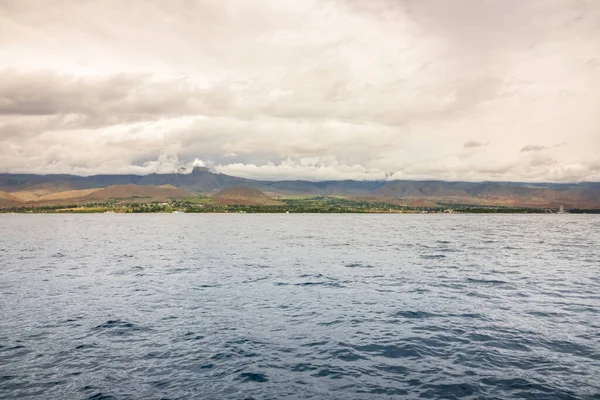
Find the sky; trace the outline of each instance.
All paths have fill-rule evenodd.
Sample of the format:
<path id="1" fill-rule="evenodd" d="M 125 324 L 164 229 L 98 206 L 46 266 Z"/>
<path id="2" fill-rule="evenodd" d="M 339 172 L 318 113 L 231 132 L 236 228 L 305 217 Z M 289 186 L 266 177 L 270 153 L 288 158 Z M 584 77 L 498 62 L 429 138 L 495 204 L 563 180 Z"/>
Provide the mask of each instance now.
<path id="1" fill-rule="evenodd" d="M 478 181 L 600 181 L 600 0 L 127 0 L 0 0 L 0 172 L 98 174 L 187 172 L 194 166 L 205 166 L 222 173 L 249 178 L 327 180 L 432 179 Z"/>

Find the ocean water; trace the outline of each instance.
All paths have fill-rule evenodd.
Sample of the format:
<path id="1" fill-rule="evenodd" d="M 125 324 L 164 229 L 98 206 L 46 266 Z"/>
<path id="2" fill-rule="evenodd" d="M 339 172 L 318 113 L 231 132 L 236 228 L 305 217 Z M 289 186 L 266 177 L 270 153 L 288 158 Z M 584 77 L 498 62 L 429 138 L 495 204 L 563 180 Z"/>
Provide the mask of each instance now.
<path id="1" fill-rule="evenodd" d="M 600 399 L 600 215 L 233 215 L 149 214 L 145 215 L 0 215 L 0 399 L 390 399 Z"/>

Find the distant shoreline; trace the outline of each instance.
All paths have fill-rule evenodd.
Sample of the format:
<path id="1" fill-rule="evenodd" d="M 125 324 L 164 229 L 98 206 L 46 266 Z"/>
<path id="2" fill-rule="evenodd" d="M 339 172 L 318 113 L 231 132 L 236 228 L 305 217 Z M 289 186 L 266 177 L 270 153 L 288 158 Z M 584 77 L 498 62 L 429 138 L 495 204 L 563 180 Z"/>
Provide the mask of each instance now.
<path id="1" fill-rule="evenodd" d="M 576 214 L 600 214 L 600 209 L 576 209 L 559 213 L 552 210 L 513 208 L 475 208 L 435 210 L 387 210 L 377 209 L 355 210 L 351 209 L 325 210 L 311 209 L 307 210 L 265 209 L 254 206 L 245 207 L 241 206 L 236 206 L 228 209 L 214 210 L 143 210 L 121 209 L 77 208 L 58 208 L 0 209 L 0 214 L 25 214 L 29 215 L 38 214 L 224 214 L 228 215 L 235 214 L 376 214 L 381 215 L 390 214 L 431 215 L 480 214 L 532 214 L 553 215 Z"/>
<path id="2" fill-rule="evenodd" d="M 440 201 L 436 202 L 398 199 L 389 201 L 350 198 L 338 196 L 306 196 L 273 198 L 251 189 L 236 189 L 224 191 L 212 196 L 199 195 L 191 196 L 181 199 L 172 199 L 154 200 L 142 197 L 132 198 L 116 198 L 105 201 L 95 201 L 52 204 L 24 204 L 0 208 L 0 213 L 20 213 L 24 214 L 55 213 L 65 214 L 112 213 L 209 213 L 228 214 L 237 213 L 346 214 L 518 214 L 600 213 L 600 209 L 567 207 L 557 204 L 553 207 L 532 205 L 506 206 L 485 203 L 469 204 L 464 202 Z"/>

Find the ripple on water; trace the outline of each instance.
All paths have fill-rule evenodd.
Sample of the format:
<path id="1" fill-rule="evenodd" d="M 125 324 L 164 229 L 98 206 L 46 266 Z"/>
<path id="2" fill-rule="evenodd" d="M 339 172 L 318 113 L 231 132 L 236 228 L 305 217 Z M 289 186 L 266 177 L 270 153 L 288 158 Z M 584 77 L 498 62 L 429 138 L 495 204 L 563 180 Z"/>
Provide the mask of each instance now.
<path id="1" fill-rule="evenodd" d="M 122 215 L 117 222 L 105 216 L 0 216 L 0 259 L 3 268 L 0 283 L 0 398 L 107 399 L 257 399 L 274 398 L 353 399 L 420 398 L 445 399 L 600 399 L 600 280 L 598 274 L 600 239 L 596 217 L 561 216 L 559 227 L 555 216 L 380 215 L 177 215 Z"/>
<path id="2" fill-rule="evenodd" d="M 100 392 L 98 393 L 97 393 L 88 397 L 87 399 L 90 400 L 112 400 L 116 399 L 116 397 Z"/>
<path id="3" fill-rule="evenodd" d="M 369 264 L 357 263 L 349 263 L 344 265 L 347 268 L 374 268 L 374 266 Z"/>
<path id="4" fill-rule="evenodd" d="M 94 331 L 100 334 L 117 335 L 131 335 L 135 334 L 139 332 L 143 332 L 150 331 L 150 328 L 141 326 L 134 323 L 122 320 L 117 319 L 115 320 L 109 320 L 102 324 L 98 325 L 93 328 Z"/>
<path id="5" fill-rule="evenodd" d="M 446 255 L 444 254 L 427 254 L 419 256 L 423 259 L 439 259 L 446 258 Z"/>
<path id="6" fill-rule="evenodd" d="M 395 317 L 400 317 L 410 319 L 419 319 L 432 318 L 437 316 L 439 316 L 435 314 L 422 311 L 398 311 L 391 315 Z"/>
<path id="7" fill-rule="evenodd" d="M 365 353 L 371 356 L 389 358 L 393 359 L 402 358 L 418 359 L 422 358 L 422 354 L 417 347 L 411 344 L 405 344 L 395 345 L 391 344 L 385 345 L 375 343 L 353 346 L 352 347 L 360 353 Z"/>
<path id="8" fill-rule="evenodd" d="M 246 373 L 242 373 L 238 376 L 245 382 L 254 382 L 261 383 L 268 382 L 268 377 L 264 374 L 260 373 L 244 372 Z"/>
<path id="9" fill-rule="evenodd" d="M 475 284 L 489 285 L 493 286 L 500 285 L 507 285 L 508 283 L 507 281 L 490 279 L 485 279 L 467 278 L 466 280 L 468 283 Z"/>

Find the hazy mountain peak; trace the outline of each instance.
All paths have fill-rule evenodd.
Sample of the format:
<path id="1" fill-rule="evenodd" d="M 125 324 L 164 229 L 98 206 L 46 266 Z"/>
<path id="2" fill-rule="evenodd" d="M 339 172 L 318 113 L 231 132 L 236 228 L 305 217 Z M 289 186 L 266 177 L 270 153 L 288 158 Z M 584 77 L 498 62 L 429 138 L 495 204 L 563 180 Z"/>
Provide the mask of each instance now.
<path id="1" fill-rule="evenodd" d="M 192 170 L 192 175 L 197 175 L 209 173 L 215 174 L 215 171 L 207 167 L 195 166 Z"/>

